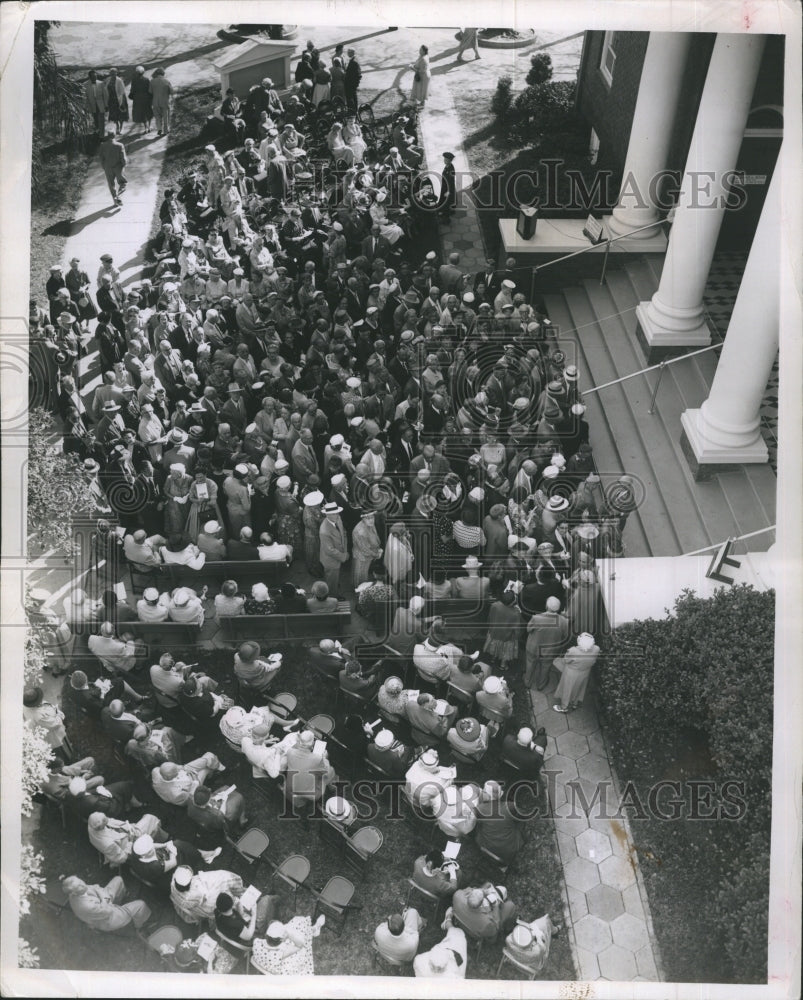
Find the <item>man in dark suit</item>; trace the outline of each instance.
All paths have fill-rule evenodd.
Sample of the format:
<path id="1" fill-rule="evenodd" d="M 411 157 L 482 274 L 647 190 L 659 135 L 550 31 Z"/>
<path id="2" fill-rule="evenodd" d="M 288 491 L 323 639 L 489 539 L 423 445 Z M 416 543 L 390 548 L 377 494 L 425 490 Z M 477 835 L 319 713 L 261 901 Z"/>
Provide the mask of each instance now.
<path id="1" fill-rule="evenodd" d="M 361 252 L 362 256 L 366 257 L 369 263 L 373 263 L 377 257 L 387 261 L 387 256 L 391 250 L 391 246 L 389 242 L 385 237 L 381 236 L 381 228 L 377 223 L 371 226 L 371 234 L 361 241 Z"/>
<path id="2" fill-rule="evenodd" d="M 104 730 L 115 742 L 122 743 L 132 738 L 133 731 L 140 725 L 140 720 L 126 711 L 123 702 L 119 700 L 113 700 L 101 710 L 100 717 L 101 725 Z"/>
<path id="3" fill-rule="evenodd" d="M 418 471 L 424 468 L 428 469 L 434 478 L 443 477 L 451 470 L 449 461 L 443 455 L 436 453 L 434 446 L 431 444 L 425 444 L 422 449 L 422 453 L 410 462 L 410 477 L 411 481 L 416 478 Z"/>
<path id="4" fill-rule="evenodd" d="M 475 273 L 472 286 L 475 296 L 479 296 L 478 287 L 484 284 L 484 291 L 478 301 L 485 302 L 492 304 L 494 299 L 501 289 L 501 281 L 504 275 L 501 271 L 497 270 L 494 260 L 489 257 L 486 261 L 486 265 L 484 269 Z"/>
<path id="5" fill-rule="evenodd" d="M 402 431 L 398 441 L 392 447 L 390 453 L 391 466 L 394 471 L 406 477 L 410 474 L 411 463 L 417 456 L 417 451 L 415 439 L 415 429 L 408 424 Z"/>
<path id="6" fill-rule="evenodd" d="M 250 527 L 245 526 L 241 529 L 239 539 L 230 539 L 226 544 L 226 552 L 228 560 L 239 561 L 250 561 L 259 559 L 259 553 L 257 547 L 252 543 L 253 533 Z"/>
<path id="7" fill-rule="evenodd" d="M 534 737 L 531 729 L 525 727 L 519 730 L 518 735 L 509 734 L 504 738 L 502 750 L 503 756 L 514 764 L 529 778 L 538 778 L 544 763 L 544 755 L 547 742 L 546 731 L 542 727 Z"/>
<path id="8" fill-rule="evenodd" d="M 356 57 L 355 49 L 351 48 L 347 50 L 348 62 L 346 66 L 344 82 L 347 106 L 352 109 L 356 110 L 358 106 L 358 100 L 357 93 L 361 80 L 362 74 L 361 67 Z"/>

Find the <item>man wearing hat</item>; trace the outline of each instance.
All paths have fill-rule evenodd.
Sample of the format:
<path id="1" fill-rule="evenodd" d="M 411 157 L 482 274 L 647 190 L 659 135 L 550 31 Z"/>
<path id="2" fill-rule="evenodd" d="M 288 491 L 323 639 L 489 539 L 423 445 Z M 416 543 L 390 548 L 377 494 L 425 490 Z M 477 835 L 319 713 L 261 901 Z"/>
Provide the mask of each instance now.
<path id="1" fill-rule="evenodd" d="M 174 427 L 167 436 L 166 441 L 167 447 L 162 456 L 162 469 L 169 470 L 173 465 L 180 464 L 186 472 L 191 473 L 194 467 L 196 456 L 196 450 L 187 444 L 188 438 L 187 432 L 178 427 Z"/>
<path id="2" fill-rule="evenodd" d="M 112 130 L 107 130 L 100 145 L 98 155 L 115 205 L 122 205 L 122 195 L 126 188 L 127 182 L 124 169 L 127 163 L 127 157 L 125 148 Z"/>
<path id="3" fill-rule="evenodd" d="M 138 619 L 143 622 L 155 623 L 168 621 L 168 613 L 169 597 L 168 593 L 160 594 L 156 587 L 148 587 L 143 592 L 142 598 L 138 601 L 136 607 Z"/>
<path id="4" fill-rule="evenodd" d="M 179 587 L 173 591 L 168 604 L 168 613 L 171 621 L 202 626 L 204 621 L 204 610 L 201 598 L 192 589 Z"/>
<path id="5" fill-rule="evenodd" d="M 321 523 L 319 530 L 320 560 L 324 570 L 324 577 L 330 592 L 333 596 L 339 596 L 340 567 L 349 559 L 347 539 L 345 531 L 340 515 L 342 508 L 333 501 L 328 501 L 322 508 L 324 519 Z"/>
<path id="6" fill-rule="evenodd" d="M 463 565 L 467 575 L 454 578 L 452 582 L 453 598 L 474 602 L 478 606 L 488 599 L 490 592 L 490 580 L 486 577 L 480 577 L 479 572 L 483 565 L 475 555 L 469 555 Z"/>
<path id="7" fill-rule="evenodd" d="M 381 728 L 367 748 L 366 753 L 368 760 L 393 777 L 400 778 L 404 777 L 412 762 L 414 754 L 413 748 L 396 739 L 391 731 Z"/>
<path id="8" fill-rule="evenodd" d="M 145 880 L 149 885 L 153 885 L 163 892 L 169 890 L 173 871 L 180 865 L 187 865 L 195 869 L 202 868 L 214 859 L 208 851 L 208 862 L 199 850 L 190 843 L 182 840 L 171 840 L 157 844 L 149 834 L 143 834 L 133 843 L 131 856 L 128 860 L 129 869 L 135 876 Z"/>
<path id="9" fill-rule="evenodd" d="M 465 932 L 454 924 L 450 907 L 441 926 L 446 932 L 442 940 L 428 951 L 418 954 L 413 961 L 413 969 L 415 977 L 426 978 L 465 979 L 466 975 L 467 961 L 467 942 Z"/>
<path id="10" fill-rule="evenodd" d="M 501 287 L 493 302 L 493 312 L 497 315 L 501 315 L 505 306 L 513 307 L 513 293 L 516 287 L 515 282 L 509 278 L 504 278 L 501 283 Z"/>
<path id="11" fill-rule="evenodd" d="M 513 710 L 513 698 L 504 679 L 497 676 L 489 676 L 484 681 L 482 689 L 475 695 L 478 706 L 483 710 L 484 715 L 502 724 L 511 717 Z"/>
<path id="12" fill-rule="evenodd" d="M 449 221 L 451 213 L 457 206 L 456 177 L 454 165 L 454 154 L 447 151 L 442 154 L 444 164 L 441 171 L 441 193 L 439 201 L 439 213 L 444 220 Z"/>
<path id="13" fill-rule="evenodd" d="M 45 737 L 49 746 L 53 749 L 59 751 L 68 762 L 72 757 L 64 723 L 64 714 L 59 708 L 44 700 L 43 690 L 39 687 L 26 688 L 23 694 L 23 714 L 24 720 L 33 726 L 37 726 L 45 730 Z"/>
<path id="14" fill-rule="evenodd" d="M 435 749 L 430 748 L 425 750 L 406 772 L 406 789 L 416 805 L 425 810 L 431 809 L 434 800 L 453 784 L 458 770 L 454 766 L 446 767 L 439 765 L 439 755 Z"/>

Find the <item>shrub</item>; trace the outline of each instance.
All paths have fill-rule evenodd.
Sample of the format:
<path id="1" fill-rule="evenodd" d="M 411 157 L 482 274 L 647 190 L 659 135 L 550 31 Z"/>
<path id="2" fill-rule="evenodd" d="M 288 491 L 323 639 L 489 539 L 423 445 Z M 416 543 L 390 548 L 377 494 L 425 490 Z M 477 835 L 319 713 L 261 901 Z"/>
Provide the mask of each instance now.
<path id="1" fill-rule="evenodd" d="M 582 126 L 582 122 L 574 107 L 574 101 L 576 86 L 571 80 L 543 83 L 525 88 L 516 98 L 510 110 L 511 138 L 523 145 L 537 145 L 543 136 L 558 132 L 577 132 Z"/>
<path id="2" fill-rule="evenodd" d="M 760 834 L 754 834 L 742 849 L 745 861 L 737 864 L 720 883 L 715 906 L 711 908 L 712 922 L 725 944 L 725 951 L 735 968 L 754 970 L 760 976 L 766 975 L 768 927 L 768 904 L 770 869 L 769 842 Z"/>
<path id="3" fill-rule="evenodd" d="M 28 415 L 29 450 L 27 476 L 27 508 L 29 537 L 43 549 L 53 549 L 65 555 L 71 555 L 73 549 L 72 518 L 81 513 L 91 514 L 97 511 L 96 500 L 81 470 L 81 465 L 76 455 L 63 453 L 54 442 L 53 431 L 55 426 L 52 416 L 43 409 L 34 406 Z"/>
<path id="4" fill-rule="evenodd" d="M 43 783 L 50 774 L 50 763 L 56 758 L 45 737 L 45 730 L 38 726 L 31 726 L 26 721 L 23 725 L 23 744 L 22 792 L 21 815 L 30 816 L 33 810 L 33 796 L 39 792 Z"/>
<path id="5" fill-rule="evenodd" d="M 509 114 L 512 102 L 512 78 L 509 76 L 503 76 L 498 80 L 496 89 L 491 101 L 491 113 L 501 122 L 505 122 Z"/>
<path id="6" fill-rule="evenodd" d="M 551 80 L 553 71 L 551 57 L 545 53 L 537 53 L 531 57 L 531 67 L 526 77 L 526 82 L 528 86 L 536 86 Z"/>

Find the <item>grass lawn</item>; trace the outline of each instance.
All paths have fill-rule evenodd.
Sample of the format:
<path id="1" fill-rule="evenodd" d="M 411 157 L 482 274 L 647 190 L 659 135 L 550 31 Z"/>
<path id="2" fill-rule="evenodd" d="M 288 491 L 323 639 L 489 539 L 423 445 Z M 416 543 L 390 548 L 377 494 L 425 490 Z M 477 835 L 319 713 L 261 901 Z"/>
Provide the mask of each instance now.
<path id="1" fill-rule="evenodd" d="M 320 889 L 332 874 L 347 874 L 357 885 L 355 900 L 362 908 L 351 914 L 342 938 L 327 929 L 315 944 L 316 973 L 332 975 L 371 975 L 373 930 L 385 917 L 403 906 L 414 859 L 429 847 L 401 820 L 388 819 L 383 813 L 370 823 L 381 828 L 385 843 L 361 882 L 318 838 L 314 820 L 306 832 L 298 821 L 278 819 L 278 806 L 250 793 L 252 824 L 264 829 L 271 838 L 270 854 L 278 861 L 292 853 L 304 853 L 311 862 L 310 884 Z M 42 967 L 107 971 L 158 970 L 158 960 L 144 954 L 139 941 L 114 940 L 115 948 L 102 948 L 102 939 L 77 922 L 69 912 L 60 917 L 34 901 L 31 918 L 22 918 L 21 934 L 40 951 Z M 530 920 L 547 911 L 562 920 L 561 887 L 562 877 L 551 820 L 533 820 L 533 835 L 504 882 L 523 916 Z M 57 812 L 45 807 L 35 844 L 45 857 L 44 874 L 49 884 L 60 875 L 75 873 L 89 881 L 106 883 L 113 873 L 99 868 L 98 856 L 89 843 L 85 829 L 63 829 Z M 274 647 L 285 654 L 283 673 L 277 688 L 294 692 L 305 717 L 322 712 L 334 715 L 333 696 L 305 666 L 302 646 L 287 645 Z M 93 755 L 108 782 L 130 777 L 112 755 L 108 738 L 94 723 L 79 715 L 67 693 L 64 708 L 74 744 L 81 756 Z M 204 669 L 221 680 L 223 689 L 232 693 L 230 651 L 185 651 L 188 662 L 200 660 Z M 571 980 L 575 975 L 566 935 L 555 938 L 544 979 Z M 499 945 L 484 948 L 480 962 L 469 955 L 469 978 L 494 979 L 501 952 Z M 484 866 L 472 840 L 462 848 L 460 860 L 472 885 L 494 876 Z M 236 871 L 263 889 L 271 872 L 267 867 L 251 869 L 227 848 L 218 864 Z M 234 781 L 247 792 L 247 778 L 238 766 L 242 759 L 231 751 L 221 737 L 209 746 L 230 767 L 224 778 Z M 469 774 L 461 768 L 459 778 L 481 781 L 500 774 L 493 749 L 482 764 Z M 165 922 L 181 924 L 168 899 L 146 897 Z M 172 836 L 192 840 L 193 825 L 183 816 L 166 824 Z M 443 934 L 437 927 L 427 927 L 422 935 L 421 950 L 429 948 Z M 516 690 L 517 724 L 526 720 L 526 695 L 522 687 Z M 299 892 L 299 912 L 311 912 L 313 898 L 303 890 Z M 164 812 L 150 791 L 144 811 Z M 343 759 L 331 758 L 341 777 L 349 776 Z M 356 777 L 365 776 L 364 767 L 358 767 Z"/>
<path id="2" fill-rule="evenodd" d="M 55 263 L 62 263 L 62 256 L 69 233 L 70 224 L 80 201 L 84 180 L 96 152 L 66 152 L 56 147 L 43 153 L 41 169 L 41 190 L 39 198 L 31 203 L 30 296 L 36 298 L 41 307 L 47 307 L 45 285 L 49 277 L 49 267 Z"/>

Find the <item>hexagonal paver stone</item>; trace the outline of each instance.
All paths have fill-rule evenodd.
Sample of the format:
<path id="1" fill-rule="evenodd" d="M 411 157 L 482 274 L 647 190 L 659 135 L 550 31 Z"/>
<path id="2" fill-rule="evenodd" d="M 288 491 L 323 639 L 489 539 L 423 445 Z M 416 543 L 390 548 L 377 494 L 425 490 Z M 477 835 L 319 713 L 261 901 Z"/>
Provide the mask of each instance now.
<path id="1" fill-rule="evenodd" d="M 559 851 L 562 863 L 565 864 L 569 861 L 578 856 L 575 839 L 562 831 L 556 831 Z"/>
<path id="2" fill-rule="evenodd" d="M 619 945 L 635 953 L 650 943 L 645 921 L 629 913 L 623 913 L 612 922 L 611 927 L 614 943 Z"/>
<path id="3" fill-rule="evenodd" d="M 597 866 L 586 860 L 578 857 L 569 861 L 564 867 L 565 880 L 568 885 L 585 892 L 599 883 L 600 878 Z"/>
<path id="4" fill-rule="evenodd" d="M 593 780 L 612 780 L 612 774 L 608 758 L 595 752 L 592 752 L 583 756 L 578 759 L 578 770 L 581 775 Z M 610 811 L 613 812 L 617 811 L 615 804 Z M 613 796 L 610 796 L 611 801 L 613 802 Z M 577 736 L 581 734 L 571 734 Z M 587 736 L 582 738 L 587 740 Z"/>
<path id="5" fill-rule="evenodd" d="M 598 962 L 602 976 L 613 981 L 630 981 L 637 975 L 634 954 L 616 945 L 612 945 L 598 954 Z"/>
<path id="6" fill-rule="evenodd" d="M 614 854 L 621 857 L 630 857 L 631 847 L 626 828 L 621 820 L 600 818 L 592 815 L 589 819 L 589 826 L 603 833 L 608 836 Z"/>
<path id="7" fill-rule="evenodd" d="M 649 980 L 658 981 L 658 973 L 653 951 L 651 946 L 648 945 L 636 952 L 635 955 L 636 963 L 639 975 Z"/>
<path id="8" fill-rule="evenodd" d="M 586 893 L 586 900 L 589 912 L 609 922 L 621 915 L 625 915 L 623 902 L 620 893 L 609 886 L 600 884 L 595 886 Z"/>
<path id="9" fill-rule="evenodd" d="M 583 758 L 588 755 L 588 745 L 587 738 L 579 733 L 568 731 L 556 737 L 556 744 L 558 753 L 564 756 L 574 759 Z"/>
<path id="10" fill-rule="evenodd" d="M 581 833 L 576 839 L 576 847 L 578 855 L 592 861 L 597 864 L 612 854 L 611 844 L 608 838 L 599 831 L 589 828 Z"/>
<path id="11" fill-rule="evenodd" d="M 555 779 L 556 783 L 566 783 L 577 779 L 578 773 L 576 763 L 572 758 L 558 753 L 545 760 L 543 771 L 556 772 Z"/>
<path id="12" fill-rule="evenodd" d="M 543 727 L 548 735 L 556 736 L 568 730 L 567 718 L 566 715 L 554 712 L 551 708 L 536 715 L 536 723 L 537 727 Z"/>
<path id="13" fill-rule="evenodd" d="M 568 728 L 581 734 L 586 735 L 598 732 L 600 727 L 596 710 L 590 706 L 585 706 L 566 715 L 568 722 Z"/>
<path id="14" fill-rule="evenodd" d="M 635 882 L 635 873 L 632 865 L 628 859 L 613 855 L 600 863 L 599 868 L 599 873 L 601 881 L 621 891 Z"/>
<path id="15" fill-rule="evenodd" d="M 555 829 L 560 831 L 574 838 L 588 828 L 588 824 L 585 817 L 572 818 L 570 819 L 566 817 L 565 813 L 569 808 L 568 802 L 555 809 L 554 822 Z"/>
<path id="16" fill-rule="evenodd" d="M 638 885 L 636 882 L 629 886 L 622 892 L 622 896 L 626 912 L 630 913 L 636 917 L 642 919 L 644 918 L 644 909 Z"/>
<path id="17" fill-rule="evenodd" d="M 574 930 L 577 943 L 580 947 L 597 954 L 605 950 L 611 946 L 611 936 L 608 924 L 596 916 L 589 914 L 578 921 L 574 926 Z M 635 962 L 633 958 L 633 973 L 635 976 Z"/>
<path id="18" fill-rule="evenodd" d="M 581 776 L 567 780 L 567 791 L 569 802 L 573 804 L 578 815 L 585 815 L 592 819 L 606 816 L 610 810 L 610 802 L 614 795 L 613 785 L 603 779 L 600 783 Z"/>
<path id="19" fill-rule="evenodd" d="M 578 967 L 577 971 L 579 979 L 586 982 L 591 982 L 599 979 L 600 975 L 597 954 L 581 947 L 577 947 L 575 951 Z"/>
<path id="20" fill-rule="evenodd" d="M 576 924 L 580 919 L 588 914 L 587 896 L 584 892 L 567 885 L 566 887 L 572 923 Z"/>

